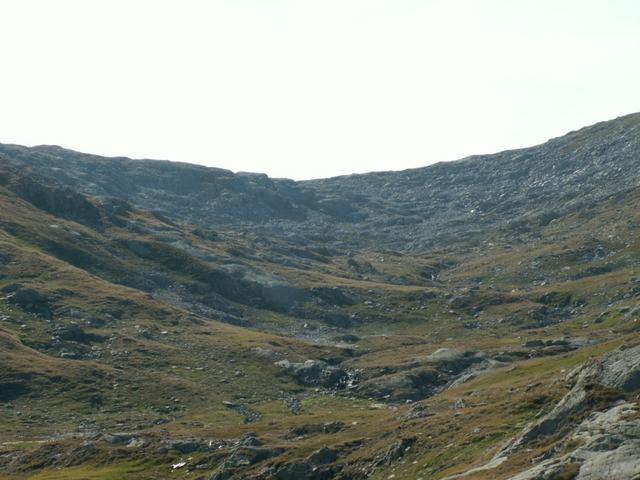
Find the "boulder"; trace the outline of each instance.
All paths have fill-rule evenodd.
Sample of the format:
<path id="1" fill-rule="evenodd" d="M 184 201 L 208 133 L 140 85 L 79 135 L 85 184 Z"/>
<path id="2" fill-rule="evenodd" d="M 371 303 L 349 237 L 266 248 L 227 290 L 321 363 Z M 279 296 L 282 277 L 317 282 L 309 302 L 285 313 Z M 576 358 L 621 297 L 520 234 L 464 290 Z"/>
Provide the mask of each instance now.
<path id="1" fill-rule="evenodd" d="M 313 465 L 322 465 L 332 463 L 337 459 L 337 455 L 335 451 L 326 447 L 322 447 L 314 452 L 307 458 L 307 462 Z"/>
<path id="2" fill-rule="evenodd" d="M 275 474 L 275 478 L 279 480 L 330 480 L 335 478 L 340 469 L 338 466 L 321 468 L 313 466 L 304 460 L 303 462 L 288 464 L 280 468 Z"/>
<path id="3" fill-rule="evenodd" d="M 292 376 L 301 384 L 307 386 L 312 386 L 336 389 L 341 389 L 347 386 L 349 379 L 349 374 L 346 370 L 336 366 L 332 366 L 320 360 L 309 360 L 299 363 L 292 363 L 287 360 L 282 360 L 274 364 L 279 367 Z"/>
<path id="4" fill-rule="evenodd" d="M 411 372 L 403 372 L 375 377 L 361 382 L 356 391 L 361 396 L 370 397 L 398 402 L 408 400 L 416 400 L 426 397 L 439 383 L 437 373 L 426 370 Z"/>
<path id="5" fill-rule="evenodd" d="M 344 423 L 339 421 L 335 421 L 322 424 L 304 424 L 291 428 L 285 437 L 289 439 L 309 435 L 313 435 L 322 433 L 325 434 L 334 434 L 340 431 L 344 427 Z"/>
<path id="6" fill-rule="evenodd" d="M 90 340 L 92 336 L 86 333 L 79 325 L 75 324 L 70 324 L 68 325 L 63 325 L 57 326 L 54 330 L 53 334 L 61 340 L 79 342 L 85 342 Z"/>
<path id="7" fill-rule="evenodd" d="M 400 459 L 409 451 L 416 441 L 416 437 L 407 437 L 401 439 L 397 441 L 383 454 L 377 457 L 376 461 L 373 463 L 377 466 L 385 465 L 389 465 L 396 461 Z"/>
<path id="8" fill-rule="evenodd" d="M 175 450 L 183 454 L 187 454 L 199 451 L 204 451 L 208 450 L 208 443 L 196 440 L 174 440 L 167 442 L 167 447 Z"/>

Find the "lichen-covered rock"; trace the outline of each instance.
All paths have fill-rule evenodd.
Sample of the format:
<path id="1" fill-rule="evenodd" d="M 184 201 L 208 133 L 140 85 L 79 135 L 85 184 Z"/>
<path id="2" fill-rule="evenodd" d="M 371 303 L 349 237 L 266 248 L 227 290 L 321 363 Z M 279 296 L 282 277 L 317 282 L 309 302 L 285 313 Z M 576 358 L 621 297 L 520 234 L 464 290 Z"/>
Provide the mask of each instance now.
<path id="1" fill-rule="evenodd" d="M 332 366 L 320 360 L 308 360 L 304 362 L 296 363 L 289 362 L 288 360 L 283 360 L 275 363 L 275 365 L 294 377 L 297 381 L 306 386 L 313 386 L 338 389 L 345 388 L 349 382 L 350 374 L 344 369 L 336 366 Z"/>
<path id="2" fill-rule="evenodd" d="M 568 375 L 575 383 L 572 389 L 556 406 L 552 411 L 530 426 L 517 438 L 498 454 L 505 455 L 526 445 L 540 438 L 553 434 L 570 425 L 577 415 L 584 411 L 599 392 L 605 395 L 615 395 L 615 391 L 626 392 L 631 392 L 640 388 L 640 345 L 634 347 L 621 349 L 611 353 L 600 360 L 594 360 Z"/>
<path id="3" fill-rule="evenodd" d="M 511 480 L 536 480 L 543 479 L 572 478 L 576 480 L 628 480 L 640 478 L 640 419 L 637 404 L 624 403 L 613 407 L 604 412 L 595 413 L 581 423 L 574 432 L 563 441 L 563 445 L 578 445 L 565 455 L 544 461 L 530 469 L 515 476 Z"/>

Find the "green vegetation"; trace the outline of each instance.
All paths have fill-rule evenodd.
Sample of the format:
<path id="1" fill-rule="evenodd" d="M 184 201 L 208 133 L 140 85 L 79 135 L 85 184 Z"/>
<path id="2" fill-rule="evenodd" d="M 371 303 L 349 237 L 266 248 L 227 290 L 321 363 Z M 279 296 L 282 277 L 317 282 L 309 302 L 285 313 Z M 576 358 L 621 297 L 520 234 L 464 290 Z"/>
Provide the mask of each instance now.
<path id="1" fill-rule="evenodd" d="M 284 235 L 271 237 L 252 225 L 209 224 L 187 209 L 170 218 L 127 203 L 84 195 L 70 196 L 44 184 L 33 171 L 23 171 L 6 162 L 0 168 L 0 478 L 32 479 L 207 478 L 220 471 L 234 478 L 267 478 L 291 465 L 303 464 L 324 446 L 336 455 L 317 467 L 340 479 L 438 479 L 484 465 L 506 441 L 556 406 L 570 388 L 566 376 L 576 368 L 617 349 L 640 342 L 639 316 L 640 194 L 631 188 L 576 209 L 529 212 L 488 228 L 459 233 L 466 220 L 453 218 L 449 231 L 427 237 L 429 247 L 398 251 L 345 237 L 354 248 L 293 244 Z M 548 438 L 469 478 L 500 480 L 529 467 L 532 459 L 549 450 L 557 438 Z M 242 181 L 222 173 L 203 188 L 218 192 L 215 201 L 251 216 L 234 198 Z M 593 408 L 604 408 L 623 396 L 616 390 L 590 389 Z M 283 200 L 259 190 L 245 193 L 251 201 L 268 199 L 270 208 Z M 165 178 L 162 205 L 177 201 L 170 181 Z M 380 219 L 380 229 L 394 229 L 391 206 Z M 574 478 L 579 466 L 569 463 L 555 478 Z M 567 137 L 567 152 L 582 144 L 584 132 Z M 330 236 L 319 227 L 308 238 Z M 517 205 L 492 213 L 507 216 Z M 284 208 L 289 219 L 301 213 Z M 622 129 L 638 123 L 625 118 Z"/>

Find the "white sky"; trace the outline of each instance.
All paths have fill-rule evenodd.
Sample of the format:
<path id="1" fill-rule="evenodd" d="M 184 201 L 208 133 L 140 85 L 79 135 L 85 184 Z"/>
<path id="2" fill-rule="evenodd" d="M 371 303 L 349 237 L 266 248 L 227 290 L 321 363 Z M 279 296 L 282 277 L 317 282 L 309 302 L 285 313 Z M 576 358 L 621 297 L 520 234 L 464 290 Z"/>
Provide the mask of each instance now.
<path id="1" fill-rule="evenodd" d="M 0 143 L 55 144 L 91 153 L 177 160 L 298 179 L 413 167 L 475 154 L 532 145 L 591 123 L 640 110 L 640 0 L 235 0 L 183 1 L 139 0 L 0 0 Z"/>

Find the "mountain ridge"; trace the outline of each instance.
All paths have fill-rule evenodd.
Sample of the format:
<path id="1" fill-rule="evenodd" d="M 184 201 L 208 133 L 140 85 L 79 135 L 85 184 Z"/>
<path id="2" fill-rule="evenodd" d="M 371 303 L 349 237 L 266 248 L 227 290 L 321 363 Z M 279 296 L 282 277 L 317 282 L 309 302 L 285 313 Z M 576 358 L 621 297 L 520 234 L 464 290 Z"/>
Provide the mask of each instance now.
<path id="1" fill-rule="evenodd" d="M 615 122 L 623 121 L 640 117 L 640 112 L 632 112 L 572 130 L 564 134 L 533 145 L 502 150 L 494 152 L 481 154 L 475 154 L 452 160 L 442 160 L 424 166 L 395 170 L 378 170 L 359 173 L 344 174 L 310 179 L 295 180 L 287 177 L 269 177 L 265 172 L 241 171 L 234 171 L 230 169 L 197 163 L 166 159 L 152 158 L 136 158 L 119 155 L 111 156 L 98 155 L 64 147 L 58 144 L 39 144 L 30 146 L 8 143 L 0 143 L 4 147 L 39 150 L 57 150 L 104 160 L 118 160 L 168 163 L 186 165 L 237 174 L 244 174 L 266 176 L 273 180 L 293 181 L 299 183 L 312 182 L 357 176 L 364 176 L 372 174 L 382 174 L 410 172 L 450 163 L 467 161 L 477 158 L 516 152 L 540 146 L 550 142 L 559 141 L 567 137 Z"/>
<path id="2" fill-rule="evenodd" d="M 43 175 L 94 196 L 118 196 L 142 208 L 161 210 L 170 217 L 250 227 L 256 232 L 284 238 L 283 231 L 298 237 L 297 243 L 347 244 L 352 247 L 361 246 L 362 237 L 370 238 L 369 244 L 395 249 L 429 249 L 439 242 L 451 242 L 461 232 L 506 226 L 510 222 L 551 221 L 561 210 L 574 209 L 629 188 L 631 182 L 640 182 L 640 177 L 632 171 L 634 156 L 639 149 L 638 140 L 640 114 L 632 114 L 578 130 L 536 146 L 436 164 L 398 172 L 377 172 L 297 182 L 286 179 L 272 179 L 263 174 L 235 174 L 227 170 L 175 162 L 89 156 L 56 147 L 52 153 L 49 147 L 37 147 L 32 150 L 1 145 L 0 154 L 17 166 L 33 166 Z M 604 152 L 615 157 L 619 169 L 609 171 Z M 452 232 L 446 238 L 438 239 L 439 231 Z M 533 183 L 525 192 L 521 187 L 521 182 Z M 573 141 L 579 148 L 569 150 Z M 602 175 L 611 175 L 603 184 Z M 334 235 L 326 235 L 328 230 L 336 231 Z M 598 192 L 606 184 L 607 191 Z"/>

